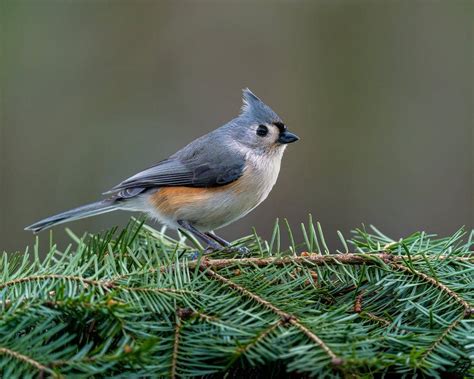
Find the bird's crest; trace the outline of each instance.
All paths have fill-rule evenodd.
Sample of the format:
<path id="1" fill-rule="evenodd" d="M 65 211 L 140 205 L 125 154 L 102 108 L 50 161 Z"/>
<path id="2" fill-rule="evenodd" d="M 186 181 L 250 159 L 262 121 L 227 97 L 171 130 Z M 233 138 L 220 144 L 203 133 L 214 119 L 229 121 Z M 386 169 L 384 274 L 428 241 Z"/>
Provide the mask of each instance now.
<path id="1" fill-rule="evenodd" d="M 281 121 L 278 115 L 267 105 L 249 89 L 247 88 L 243 90 L 243 104 L 241 110 L 241 115 L 246 116 L 258 122 L 268 123 L 277 122 Z"/>

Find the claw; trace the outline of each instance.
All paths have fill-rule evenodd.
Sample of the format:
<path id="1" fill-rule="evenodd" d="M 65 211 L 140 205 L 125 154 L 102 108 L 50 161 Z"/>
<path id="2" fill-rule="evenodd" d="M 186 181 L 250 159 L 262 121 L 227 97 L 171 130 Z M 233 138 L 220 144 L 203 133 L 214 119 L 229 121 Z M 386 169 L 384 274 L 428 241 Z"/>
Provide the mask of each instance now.
<path id="1" fill-rule="evenodd" d="M 197 260 L 199 256 L 199 251 L 193 251 L 195 252 L 191 252 L 189 255 L 189 259 L 195 261 L 193 260 Z"/>
<path id="2" fill-rule="evenodd" d="M 220 250 L 213 247 L 209 246 L 203 251 L 203 255 L 207 255 L 213 253 L 217 251 L 218 251 Z"/>

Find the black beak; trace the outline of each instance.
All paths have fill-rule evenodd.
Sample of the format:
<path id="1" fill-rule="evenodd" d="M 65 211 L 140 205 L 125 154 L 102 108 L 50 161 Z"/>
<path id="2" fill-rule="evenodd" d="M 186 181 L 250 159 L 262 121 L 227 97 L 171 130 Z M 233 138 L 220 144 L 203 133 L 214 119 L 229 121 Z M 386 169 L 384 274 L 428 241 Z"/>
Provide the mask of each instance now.
<path id="1" fill-rule="evenodd" d="M 279 143 L 284 144 L 288 144 L 299 140 L 299 137 L 292 133 L 287 131 L 284 131 L 280 133 L 278 140 Z"/>

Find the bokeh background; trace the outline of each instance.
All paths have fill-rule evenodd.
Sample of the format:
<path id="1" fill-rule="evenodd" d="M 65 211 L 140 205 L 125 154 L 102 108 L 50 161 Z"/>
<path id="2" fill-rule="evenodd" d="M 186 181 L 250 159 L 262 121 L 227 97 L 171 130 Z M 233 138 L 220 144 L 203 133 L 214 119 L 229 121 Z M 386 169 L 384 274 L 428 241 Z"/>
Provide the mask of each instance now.
<path id="1" fill-rule="evenodd" d="M 23 227 L 41 218 L 97 199 L 98 195 L 126 177 L 170 155 L 190 141 L 233 118 L 239 112 L 241 89 L 247 86 L 277 111 L 302 141 L 288 148 L 278 182 L 267 201 L 249 216 L 222 230 L 223 236 L 232 239 L 251 232 L 252 225 L 268 239 L 275 217 L 287 217 L 295 227 L 311 213 L 321 222 L 332 245 L 336 247 L 336 229 L 346 232 L 362 223 L 372 224 L 396 238 L 420 229 L 447 235 L 461 226 L 474 227 L 473 132 L 473 59 L 474 1 L 163 1 L 42 1 L 0 0 L 1 84 L 0 176 L 0 250 L 22 250 L 35 240 Z M 80 234 L 125 224 L 131 214 L 113 213 L 67 225 Z M 55 239 L 63 246 L 69 241 L 62 225 L 54 230 Z"/>

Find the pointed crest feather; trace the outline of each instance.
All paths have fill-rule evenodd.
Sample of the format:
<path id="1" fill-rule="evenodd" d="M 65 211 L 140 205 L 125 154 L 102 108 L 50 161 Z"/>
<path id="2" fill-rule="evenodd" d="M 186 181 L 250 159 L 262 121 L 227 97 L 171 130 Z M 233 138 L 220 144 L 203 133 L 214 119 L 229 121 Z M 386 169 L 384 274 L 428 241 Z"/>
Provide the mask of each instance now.
<path id="1" fill-rule="evenodd" d="M 243 88 L 243 98 L 242 113 L 245 113 L 251 110 L 257 104 L 262 102 L 249 88 L 245 88 L 244 90 Z"/>
<path id="2" fill-rule="evenodd" d="M 274 122 L 281 121 L 277 114 L 258 97 L 248 88 L 244 88 L 243 91 L 243 98 L 242 96 L 243 104 L 241 110 L 241 115 L 245 115 L 250 117 L 260 122 Z"/>

